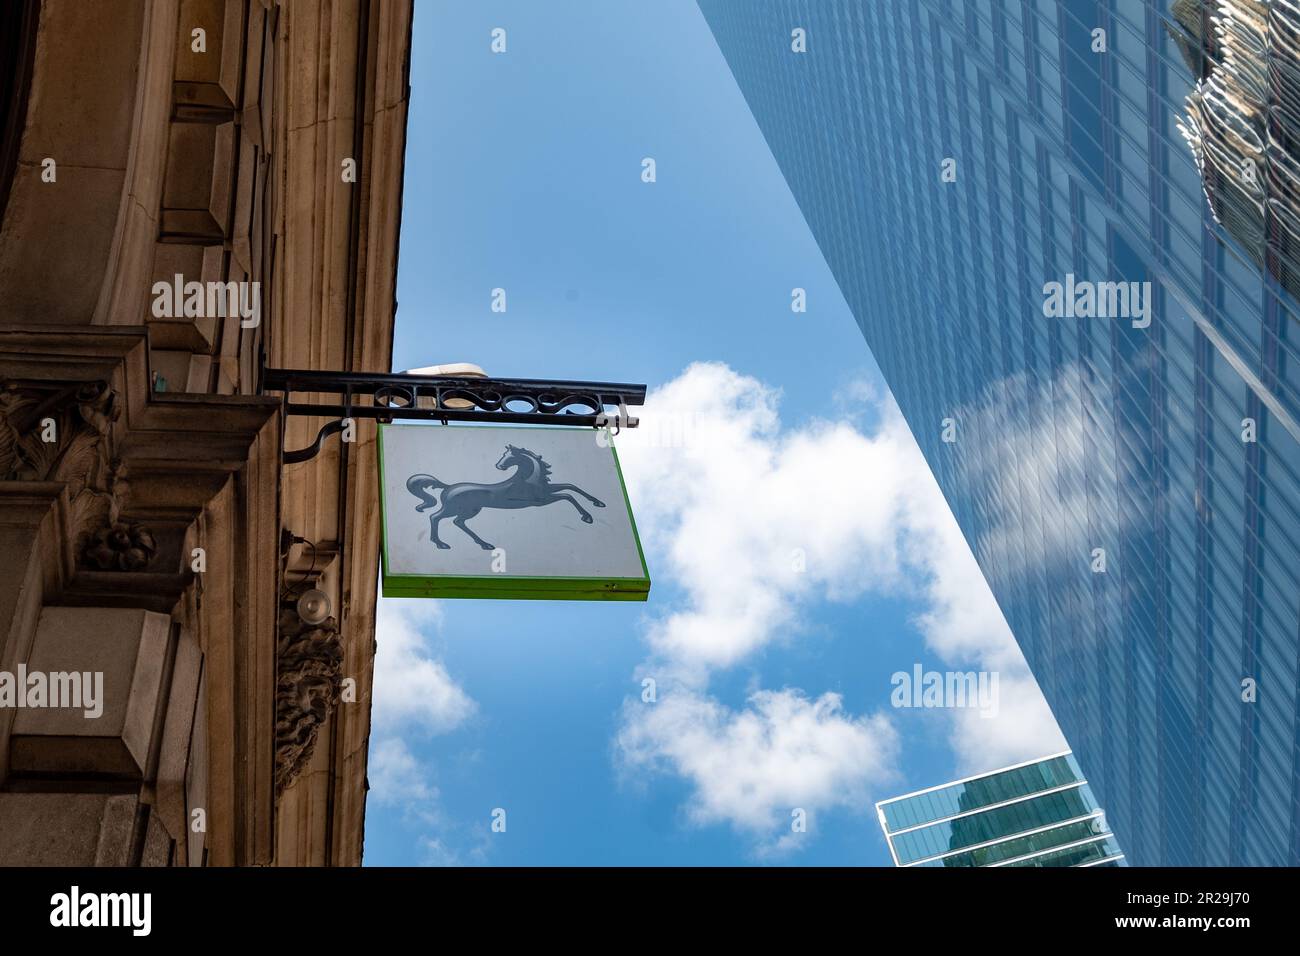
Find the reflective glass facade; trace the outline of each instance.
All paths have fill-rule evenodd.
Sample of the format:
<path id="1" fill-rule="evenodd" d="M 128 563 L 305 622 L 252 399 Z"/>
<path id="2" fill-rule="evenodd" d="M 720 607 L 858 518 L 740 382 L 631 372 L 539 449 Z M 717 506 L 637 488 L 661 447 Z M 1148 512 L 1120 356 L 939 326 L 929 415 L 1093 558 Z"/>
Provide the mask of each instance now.
<path id="1" fill-rule="evenodd" d="M 1297 692 L 1300 637 L 1300 308 L 1297 304 L 1297 36 L 1296 3 L 1226 0 L 1217 32 L 1218 3 L 1170 0 L 702 0 L 699 4 L 886 378 L 1128 858 L 1133 864 L 1300 865 Z M 1050 282 L 1070 289 L 1071 311 L 1049 308 Z"/>
<path id="2" fill-rule="evenodd" d="M 1074 757 L 1067 753 L 877 803 L 878 815 L 896 865 L 958 867 L 1001 866 L 1125 866 L 1124 857 Z"/>

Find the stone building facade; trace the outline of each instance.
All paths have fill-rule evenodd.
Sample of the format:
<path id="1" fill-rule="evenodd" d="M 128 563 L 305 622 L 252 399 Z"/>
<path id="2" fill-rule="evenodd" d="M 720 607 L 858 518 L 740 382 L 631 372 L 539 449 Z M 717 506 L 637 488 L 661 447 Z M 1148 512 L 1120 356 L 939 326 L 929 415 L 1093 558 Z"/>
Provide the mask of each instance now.
<path id="1" fill-rule="evenodd" d="M 12 0 L 0 15 L 0 131 L 0 824 L 0 865 L 357 865 L 362 853 L 379 533 L 373 424 L 358 420 L 354 442 L 331 441 L 310 461 L 283 465 L 283 451 L 310 445 L 324 420 L 284 416 L 282 398 L 260 388 L 263 367 L 383 371 L 390 368 L 408 88 L 412 0 Z M 329 617 L 312 626 L 299 615 L 295 600 L 310 588 L 329 596 Z M 94 674 L 103 677 L 97 716 L 89 716 Z"/>

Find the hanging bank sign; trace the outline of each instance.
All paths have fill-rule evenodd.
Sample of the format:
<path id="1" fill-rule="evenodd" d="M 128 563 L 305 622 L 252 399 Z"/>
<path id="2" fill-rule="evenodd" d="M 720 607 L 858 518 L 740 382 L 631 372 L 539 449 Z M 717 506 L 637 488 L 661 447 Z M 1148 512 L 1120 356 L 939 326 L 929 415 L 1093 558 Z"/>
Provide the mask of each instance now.
<path id="1" fill-rule="evenodd" d="M 577 428 L 389 424 L 379 428 L 383 538 L 382 592 L 385 597 L 458 597 L 645 601 L 650 582 L 615 449 L 606 431 Z"/>

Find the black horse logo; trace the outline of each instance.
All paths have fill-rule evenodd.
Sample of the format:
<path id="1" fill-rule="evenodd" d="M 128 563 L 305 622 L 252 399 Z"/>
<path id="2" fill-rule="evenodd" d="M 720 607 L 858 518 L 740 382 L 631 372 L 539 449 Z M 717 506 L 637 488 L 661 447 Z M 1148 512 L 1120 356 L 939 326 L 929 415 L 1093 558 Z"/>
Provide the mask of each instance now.
<path id="1" fill-rule="evenodd" d="M 494 546 L 477 535 L 466 523 L 484 508 L 517 509 L 539 507 L 558 501 L 567 501 L 574 506 L 585 523 L 592 524 L 593 518 L 569 492 L 573 492 L 589 500 L 594 507 L 603 508 L 605 504 L 574 484 L 549 482 L 550 466 L 535 452 L 509 444 L 496 465 L 498 471 L 516 467 L 518 471 L 499 483 L 460 482 L 448 484 L 428 475 L 418 474 L 411 476 L 406 483 L 408 491 L 423 502 L 414 509 L 419 513 L 433 507 L 429 516 L 431 541 L 439 549 L 451 548 L 438 536 L 439 521 L 449 518 L 484 550 L 492 550 Z M 429 491 L 436 488 L 443 489 L 437 500 Z"/>

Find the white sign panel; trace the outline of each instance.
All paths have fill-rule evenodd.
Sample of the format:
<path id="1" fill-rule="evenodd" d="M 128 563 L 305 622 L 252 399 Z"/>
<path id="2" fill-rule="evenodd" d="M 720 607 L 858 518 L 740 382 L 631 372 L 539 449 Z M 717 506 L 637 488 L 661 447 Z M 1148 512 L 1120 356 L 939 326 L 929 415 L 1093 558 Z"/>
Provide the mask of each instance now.
<path id="1" fill-rule="evenodd" d="M 587 428 L 426 425 L 384 425 L 379 429 L 384 543 L 383 595 L 389 596 L 475 597 L 646 600 L 650 582 L 610 434 Z"/>

